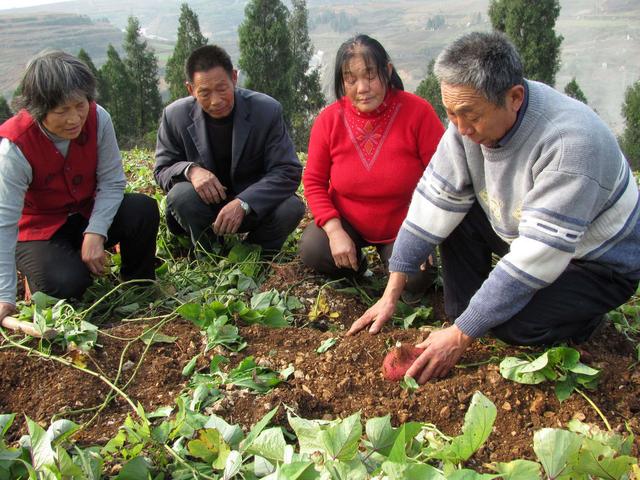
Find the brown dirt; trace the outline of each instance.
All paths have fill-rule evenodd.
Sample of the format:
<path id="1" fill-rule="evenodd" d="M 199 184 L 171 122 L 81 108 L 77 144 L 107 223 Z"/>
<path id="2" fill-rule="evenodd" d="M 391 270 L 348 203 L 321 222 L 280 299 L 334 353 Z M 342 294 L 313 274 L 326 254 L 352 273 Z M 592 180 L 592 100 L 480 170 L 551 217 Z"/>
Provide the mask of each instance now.
<path id="1" fill-rule="evenodd" d="M 433 423 L 446 434 L 459 434 L 473 392 L 480 391 L 497 404 L 498 418 L 487 444 L 470 460 L 470 466 L 476 468 L 489 461 L 506 461 L 516 458 L 533 458 L 532 443 L 533 432 L 543 427 L 564 427 L 572 417 L 604 427 L 596 413 L 582 397 L 575 393 L 563 403 L 558 403 L 551 383 L 534 386 L 520 385 L 501 378 L 496 363 L 487 363 L 522 351 L 490 340 L 475 343 L 463 357 L 460 366 L 446 378 L 430 382 L 415 392 L 409 392 L 382 378 L 381 366 L 385 353 L 398 342 L 417 342 L 428 334 L 427 328 L 406 330 L 386 329 L 376 337 L 363 332 L 351 338 L 343 335 L 347 328 L 366 308 L 357 297 L 338 293 L 327 287 L 322 289 L 328 306 L 327 313 L 310 322 L 307 314 L 316 301 L 323 282 L 296 263 L 274 266 L 274 273 L 263 288 L 291 289 L 290 293 L 300 296 L 306 311 L 296 316 L 296 328 L 270 329 L 259 326 L 241 326 L 241 334 L 248 343 L 247 349 L 232 357 L 230 368 L 247 355 L 253 355 L 259 364 L 277 369 L 293 364 L 295 372 L 288 381 L 264 396 L 257 396 L 236 388 L 227 389 L 225 398 L 211 407 L 209 411 L 248 428 L 275 405 L 284 405 L 305 418 L 342 418 L 360 410 L 364 419 L 391 414 L 393 424 L 410 420 Z M 100 405 L 109 388 L 98 379 L 73 369 L 12 348 L 1 348 L 0 356 L 0 412 L 24 414 L 46 426 L 54 415 L 82 423 L 92 417 L 92 413 L 72 414 L 71 410 Z M 615 430 L 624 432 L 626 423 L 636 435 L 636 455 L 640 446 L 640 372 L 634 365 L 632 346 L 610 326 L 597 340 L 581 346 L 583 361 L 603 371 L 598 390 L 589 393 L 590 398 L 604 413 Z M 127 392 L 134 402 L 141 402 L 147 413 L 163 405 L 171 405 L 186 383 L 180 371 L 195 354 L 204 350 L 202 335 L 188 322 L 179 320 L 163 328 L 163 333 L 180 337 L 174 344 L 152 344 Z M 115 377 L 123 348 L 128 342 L 111 336 L 131 338 L 140 334 L 144 326 L 139 324 L 121 324 L 105 330 L 98 340 L 102 347 L 93 351 L 88 367 L 102 372 L 111 379 Z M 90 426 L 76 436 L 82 444 L 103 444 L 114 435 L 131 409 L 126 402 L 117 397 Z M 145 347 L 140 341 L 133 343 L 123 361 L 130 367 L 138 362 Z M 9 433 L 9 440 L 17 440 L 24 431 L 23 416 L 19 416 Z M 322 355 L 314 351 L 329 337 L 337 338 L 337 344 Z M 440 296 L 434 295 L 436 319 L 443 320 Z M 287 427 L 285 408 L 281 408 L 274 422 Z M 129 368 L 119 386 L 134 372 Z"/>

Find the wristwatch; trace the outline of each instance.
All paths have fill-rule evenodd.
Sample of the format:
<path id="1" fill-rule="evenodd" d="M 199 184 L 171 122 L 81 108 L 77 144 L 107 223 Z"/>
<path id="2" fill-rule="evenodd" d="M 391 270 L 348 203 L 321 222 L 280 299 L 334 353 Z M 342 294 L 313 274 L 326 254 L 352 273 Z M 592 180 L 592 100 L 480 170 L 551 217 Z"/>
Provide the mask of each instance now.
<path id="1" fill-rule="evenodd" d="M 250 208 L 249 204 L 245 201 L 241 199 L 239 199 L 241 208 L 244 210 L 246 216 L 247 215 L 250 213 Z"/>

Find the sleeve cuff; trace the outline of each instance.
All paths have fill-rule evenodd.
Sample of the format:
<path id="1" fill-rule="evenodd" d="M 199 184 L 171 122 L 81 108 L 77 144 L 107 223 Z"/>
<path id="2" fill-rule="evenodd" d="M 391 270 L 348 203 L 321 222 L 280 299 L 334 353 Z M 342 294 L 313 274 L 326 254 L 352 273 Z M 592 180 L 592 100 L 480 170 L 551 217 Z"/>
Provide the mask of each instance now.
<path id="1" fill-rule="evenodd" d="M 454 322 L 457 327 L 465 334 L 471 337 L 476 338 L 482 337 L 491 327 L 489 321 L 471 307 L 468 307 Z"/>

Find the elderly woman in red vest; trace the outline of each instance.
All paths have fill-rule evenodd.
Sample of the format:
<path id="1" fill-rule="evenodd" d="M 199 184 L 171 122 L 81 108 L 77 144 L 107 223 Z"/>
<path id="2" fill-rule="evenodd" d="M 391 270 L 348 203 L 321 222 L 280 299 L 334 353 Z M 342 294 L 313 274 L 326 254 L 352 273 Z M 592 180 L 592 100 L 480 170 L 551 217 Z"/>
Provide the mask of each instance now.
<path id="1" fill-rule="evenodd" d="M 120 154 L 109 114 L 94 102 L 96 80 L 87 66 L 76 58 L 63 52 L 49 52 L 36 57 L 28 65 L 20 86 L 20 95 L 13 101 L 19 112 L 0 126 L 0 319 L 13 312 L 16 298 L 16 266 L 26 277 L 31 291 L 42 291 L 57 298 L 79 298 L 92 281 L 91 276 L 104 274 L 106 264 L 105 248 L 120 243 L 122 259 L 121 273 L 124 279 L 154 279 L 155 242 L 159 219 L 157 204 L 152 198 L 139 194 L 124 194 L 125 180 Z"/>

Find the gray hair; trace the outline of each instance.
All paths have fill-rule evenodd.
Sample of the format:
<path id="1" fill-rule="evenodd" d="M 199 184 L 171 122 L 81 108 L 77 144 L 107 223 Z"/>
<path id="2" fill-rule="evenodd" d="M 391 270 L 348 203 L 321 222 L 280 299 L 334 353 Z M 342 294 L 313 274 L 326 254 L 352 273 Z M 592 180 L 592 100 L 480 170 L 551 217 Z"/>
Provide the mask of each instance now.
<path id="1" fill-rule="evenodd" d="M 466 86 L 471 87 L 481 94 L 490 102 L 500 107 L 504 106 L 506 93 L 512 86 L 524 84 L 522 63 L 516 48 L 502 33 L 496 32 L 489 33 L 479 32 L 472 32 L 461 37 L 445 48 L 438 56 L 434 66 L 434 73 L 440 82 L 454 86 Z"/>
<path id="2" fill-rule="evenodd" d="M 19 86 L 19 95 L 12 101 L 15 111 L 26 109 L 37 121 L 41 122 L 50 110 L 76 96 L 84 96 L 90 101 L 96 97 L 96 80 L 92 72 L 82 61 L 71 55 L 61 51 L 49 51 L 40 54 L 30 60 Z"/>

